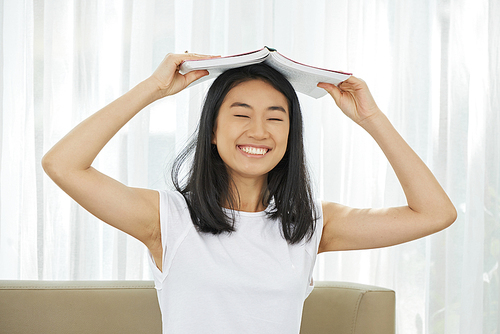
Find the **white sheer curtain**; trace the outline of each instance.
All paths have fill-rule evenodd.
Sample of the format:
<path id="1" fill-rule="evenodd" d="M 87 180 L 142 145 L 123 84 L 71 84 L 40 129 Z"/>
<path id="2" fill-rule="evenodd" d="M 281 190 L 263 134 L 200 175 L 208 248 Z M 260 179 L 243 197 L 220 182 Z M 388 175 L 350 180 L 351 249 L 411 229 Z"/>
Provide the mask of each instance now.
<path id="1" fill-rule="evenodd" d="M 500 329 L 499 291 L 500 227 L 500 19 L 500 3 L 496 0 L 429 0 L 425 1 L 365 0 L 276 0 L 272 1 L 192 0 L 104 0 L 0 0 L 0 74 L 0 101 L 0 279 L 150 279 L 145 249 L 139 242 L 103 224 L 75 204 L 44 175 L 39 164 L 43 153 L 79 122 L 151 74 L 166 53 L 190 51 L 225 55 L 271 46 L 293 59 L 314 65 L 353 72 L 368 83 L 379 104 L 409 143 L 431 168 L 458 208 L 459 218 L 451 228 L 430 237 L 386 249 L 321 254 L 315 270 L 316 279 L 360 282 L 393 288 L 397 294 L 397 325 L 399 333 L 497 333 Z M 305 119 L 307 153 L 318 198 L 360 207 L 404 205 L 404 197 L 392 170 L 371 138 L 342 115 L 328 96 L 317 101 L 300 95 Z M 95 167 L 129 185 L 154 188 L 168 187 L 168 165 L 194 129 L 207 83 L 156 103 L 133 119 L 109 144 L 95 161 Z"/>

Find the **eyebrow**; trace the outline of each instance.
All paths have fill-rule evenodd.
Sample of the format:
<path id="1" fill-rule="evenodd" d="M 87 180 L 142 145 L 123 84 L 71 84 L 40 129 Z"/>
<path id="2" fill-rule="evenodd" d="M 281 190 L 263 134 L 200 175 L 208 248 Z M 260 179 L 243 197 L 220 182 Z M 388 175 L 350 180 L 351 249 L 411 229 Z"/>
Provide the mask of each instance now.
<path id="1" fill-rule="evenodd" d="M 253 109 L 251 106 L 245 103 L 239 102 L 233 102 L 230 107 L 241 107 L 246 108 Z M 276 110 L 281 111 L 285 113 L 286 113 L 286 110 L 281 106 L 271 106 L 266 109 L 271 110 Z"/>

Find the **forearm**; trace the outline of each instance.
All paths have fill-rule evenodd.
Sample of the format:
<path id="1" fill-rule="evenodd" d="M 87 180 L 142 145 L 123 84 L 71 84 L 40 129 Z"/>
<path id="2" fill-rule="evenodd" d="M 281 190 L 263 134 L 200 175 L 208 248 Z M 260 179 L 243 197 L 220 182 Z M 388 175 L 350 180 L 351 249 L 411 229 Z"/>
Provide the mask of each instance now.
<path id="1" fill-rule="evenodd" d="M 454 221 L 456 214 L 454 206 L 430 170 L 399 134 L 384 114 L 380 111 L 369 118 L 364 120 L 360 124 L 376 141 L 384 153 L 396 174 L 405 194 L 409 208 L 415 212 L 426 216 L 433 219 L 449 220 Z"/>
<path id="2" fill-rule="evenodd" d="M 67 172 L 76 170 L 85 170 L 89 168 L 97 155 L 111 138 L 132 118 L 146 106 L 159 98 L 156 87 L 149 81 L 147 80 L 142 82 L 125 94 L 88 118 L 82 122 L 63 138 L 45 155 L 42 163 L 44 168 L 49 175 L 63 172 Z"/>
<path id="3" fill-rule="evenodd" d="M 365 129 L 375 140 L 386 156 L 396 174 L 405 194 L 408 206 L 399 207 L 391 207 L 376 209 L 355 209 L 332 203 L 323 204 L 324 229 L 320 249 L 324 251 L 362 249 L 384 247 L 398 244 L 426 236 L 446 228 L 452 224 L 456 218 L 456 210 L 446 194 L 434 176 L 424 163 L 404 140 L 377 106 L 365 82 L 357 77 L 351 77 L 337 86 L 320 82 L 319 86 L 328 91 L 344 114 Z"/>

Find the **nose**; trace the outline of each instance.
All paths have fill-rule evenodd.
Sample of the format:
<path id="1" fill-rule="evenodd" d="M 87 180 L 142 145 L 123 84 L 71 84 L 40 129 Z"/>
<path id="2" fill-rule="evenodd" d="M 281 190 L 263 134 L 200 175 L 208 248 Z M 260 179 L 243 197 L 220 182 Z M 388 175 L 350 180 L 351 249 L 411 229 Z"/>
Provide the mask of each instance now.
<path id="1" fill-rule="evenodd" d="M 255 139 L 260 140 L 268 138 L 269 134 L 269 133 L 266 127 L 265 121 L 261 119 L 252 119 L 252 120 L 249 125 L 249 127 L 247 131 L 248 136 Z"/>

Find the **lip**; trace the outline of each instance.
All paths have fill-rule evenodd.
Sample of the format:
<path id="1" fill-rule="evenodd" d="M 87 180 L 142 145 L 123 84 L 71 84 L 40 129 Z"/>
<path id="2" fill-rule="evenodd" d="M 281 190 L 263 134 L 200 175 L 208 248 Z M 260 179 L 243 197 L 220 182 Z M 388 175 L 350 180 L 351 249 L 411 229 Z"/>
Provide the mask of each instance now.
<path id="1" fill-rule="evenodd" d="M 264 157 L 272 150 L 270 147 L 262 145 L 251 145 L 246 144 L 242 145 L 237 145 L 238 150 L 244 155 L 248 157 L 256 158 L 260 158 Z M 246 152 L 241 148 L 243 147 L 253 148 L 260 149 L 265 149 L 267 153 L 263 154 L 251 154 Z"/>

